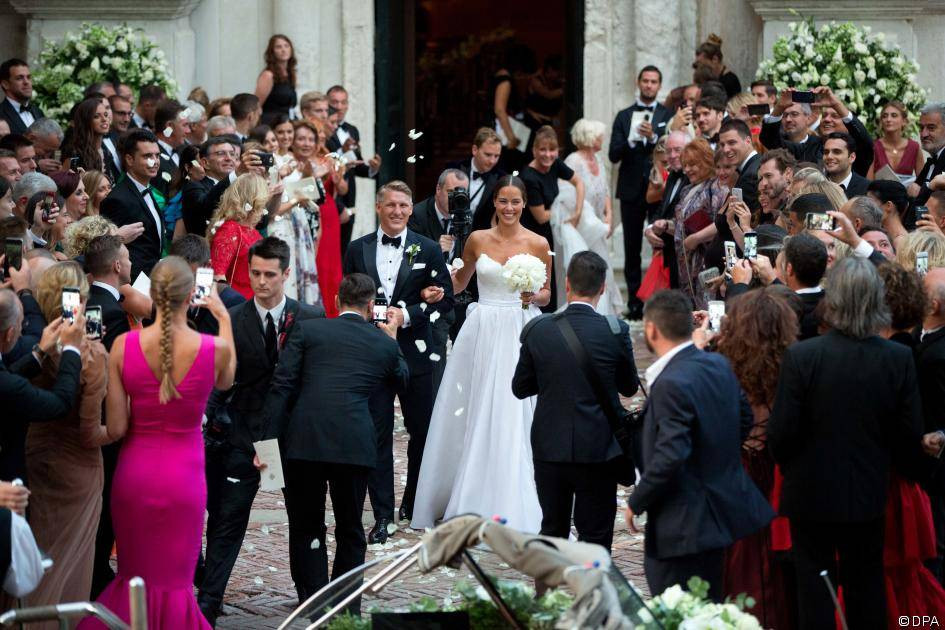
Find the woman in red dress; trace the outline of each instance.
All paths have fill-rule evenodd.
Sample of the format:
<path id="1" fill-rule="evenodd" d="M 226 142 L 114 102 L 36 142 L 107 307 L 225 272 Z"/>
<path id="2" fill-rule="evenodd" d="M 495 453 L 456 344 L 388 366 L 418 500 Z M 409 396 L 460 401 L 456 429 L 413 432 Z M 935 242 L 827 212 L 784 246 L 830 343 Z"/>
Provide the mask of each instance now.
<path id="1" fill-rule="evenodd" d="M 325 189 L 325 201 L 319 205 L 321 232 L 316 254 L 316 265 L 322 301 L 327 317 L 335 317 L 339 314 L 336 305 L 336 297 L 343 274 L 341 252 L 341 219 L 335 196 L 347 194 L 348 185 L 344 177 L 345 168 L 329 156 L 326 144 L 328 137 L 328 127 L 324 121 L 315 118 L 313 122 L 318 130 L 317 144 L 315 152 L 316 171 L 315 176 L 322 176 Z"/>
<path id="2" fill-rule="evenodd" d="M 880 117 L 882 136 L 874 140 L 874 160 L 868 175 L 868 179 L 873 179 L 875 173 L 888 164 L 899 177 L 900 181 L 906 186 L 913 181 L 924 166 L 925 158 L 917 142 L 904 136 L 908 122 L 908 113 L 904 105 L 898 101 L 889 101 L 882 109 Z"/>
<path id="3" fill-rule="evenodd" d="M 227 188 L 211 221 L 210 230 L 211 261 L 215 280 L 228 284 L 248 300 L 253 298 L 254 294 L 249 281 L 248 249 L 263 236 L 255 229 L 265 212 L 269 197 L 268 187 L 265 179 L 255 174 L 245 174 L 238 177 L 234 183 Z"/>

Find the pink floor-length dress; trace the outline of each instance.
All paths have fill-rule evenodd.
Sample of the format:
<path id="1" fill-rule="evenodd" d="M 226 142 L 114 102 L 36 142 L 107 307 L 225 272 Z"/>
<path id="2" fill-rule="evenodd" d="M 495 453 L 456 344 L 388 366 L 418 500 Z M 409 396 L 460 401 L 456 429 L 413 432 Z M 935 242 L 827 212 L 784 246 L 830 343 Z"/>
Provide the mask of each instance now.
<path id="1" fill-rule="evenodd" d="M 146 586 L 149 629 L 210 629 L 197 604 L 193 589 L 193 577 L 201 544 L 206 498 L 201 418 L 214 382 L 215 343 L 212 336 L 203 335 L 197 357 L 177 389 L 181 396 L 164 405 L 159 404 L 160 384 L 148 365 L 141 349 L 138 331 L 131 331 L 126 340 L 122 380 L 131 402 L 129 428 L 120 452 L 111 495 L 111 508 L 118 552 L 118 574 L 97 600 L 124 620 L 129 621 L 128 582 L 135 577 L 143 577 Z M 105 627 L 96 620 L 84 620 L 81 629 Z"/>

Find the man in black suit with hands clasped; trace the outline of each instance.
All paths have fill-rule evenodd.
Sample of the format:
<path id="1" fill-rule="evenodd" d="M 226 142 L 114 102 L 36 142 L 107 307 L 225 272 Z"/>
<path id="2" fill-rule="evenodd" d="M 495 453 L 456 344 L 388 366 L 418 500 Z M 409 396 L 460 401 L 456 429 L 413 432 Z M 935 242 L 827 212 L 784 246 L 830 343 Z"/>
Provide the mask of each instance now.
<path id="1" fill-rule="evenodd" d="M 29 66 L 25 61 L 15 58 L 11 58 L 0 64 L 0 85 L 3 91 L 3 99 L 0 103 L 0 117 L 6 120 L 12 134 L 25 135 L 32 123 L 43 117 L 43 113 L 40 109 L 32 100 L 33 95 L 32 80 Z"/>
<path id="2" fill-rule="evenodd" d="M 254 295 L 252 299 L 229 309 L 236 343 L 237 367 L 235 384 L 229 392 L 214 392 L 207 408 L 208 424 L 205 434 L 208 499 L 207 547 L 204 574 L 198 597 L 200 608 L 212 625 L 218 615 L 227 583 L 241 547 L 261 477 L 252 463 L 255 453 L 253 442 L 262 439 L 266 429 L 264 403 L 277 366 L 285 355 L 287 339 L 302 322 L 324 317 L 324 309 L 300 303 L 284 295 L 284 283 L 290 272 L 290 247 L 279 238 L 269 237 L 256 242 L 248 251 L 249 276 Z"/>
<path id="3" fill-rule="evenodd" d="M 407 482 L 398 520 L 408 520 L 412 517 L 413 500 L 434 399 L 433 382 L 433 365 L 444 357 L 434 356 L 431 320 L 452 312 L 454 304 L 451 278 L 439 244 L 406 228 L 412 212 L 412 192 L 405 183 L 395 180 L 378 189 L 376 207 L 381 227 L 375 232 L 351 242 L 345 256 L 344 273 L 363 273 L 375 280 L 379 298 L 387 299 L 387 318 L 399 327 L 398 342 L 410 369 L 410 381 L 407 389 L 399 393 L 405 426 L 410 437 L 407 450 L 408 464 Z M 378 464 L 371 474 L 368 486 L 376 522 L 369 535 L 370 543 L 383 543 L 395 527 L 392 523 L 394 515 L 393 456 L 392 447 L 394 390 L 379 390 L 371 400 L 372 412 L 377 426 Z"/>
<path id="4" fill-rule="evenodd" d="M 608 155 L 612 163 L 620 163 L 616 195 L 620 201 L 625 255 L 625 273 L 628 292 L 628 310 L 631 319 L 640 319 L 642 315 L 642 304 L 636 296 L 642 279 L 641 266 L 641 252 L 644 224 L 646 217 L 645 193 L 652 163 L 652 151 L 658 139 L 666 131 L 668 123 L 672 116 L 668 109 L 655 101 L 663 79 L 660 70 L 654 66 L 646 66 L 640 71 L 637 81 L 639 95 L 635 104 L 619 112 L 614 121 Z M 643 116 L 637 115 L 638 124 L 633 124 L 636 112 L 642 112 Z"/>
<path id="5" fill-rule="evenodd" d="M 332 574 L 333 580 L 365 561 L 366 541 L 361 519 L 369 472 L 377 464 L 376 434 L 369 401 L 377 388 L 404 389 L 408 375 L 407 367 L 396 341 L 399 319 L 391 316 L 386 324 L 371 325 L 376 284 L 366 274 L 354 273 L 343 278 L 337 295 L 339 318 L 301 321 L 290 336 L 275 373 L 266 400 L 267 438 L 279 438 L 286 482 L 284 494 L 289 521 L 290 569 L 301 603 L 328 582 L 325 512 L 326 485 L 334 511 L 337 548 Z M 360 602 L 354 602 L 349 610 L 357 614 Z"/>
<path id="6" fill-rule="evenodd" d="M 568 346 L 556 320 L 563 316 L 572 327 L 608 395 L 610 408 L 617 411 L 620 405 L 618 393 L 631 397 L 639 387 L 628 326 L 612 316 L 605 318 L 596 312 L 596 306 L 605 288 L 607 264 L 598 254 L 586 250 L 572 256 L 565 281 L 569 307 L 559 315 L 534 319 L 523 330 L 521 337 L 522 346 L 512 385 L 513 393 L 519 398 L 538 395 L 531 433 L 536 485 L 542 512 L 541 534 L 567 539 L 570 530 L 572 507 L 579 540 L 599 544 L 611 550 L 615 511 L 616 475 L 610 462 L 621 454 L 601 402 L 587 378 L 582 376 L 583 368 Z"/>

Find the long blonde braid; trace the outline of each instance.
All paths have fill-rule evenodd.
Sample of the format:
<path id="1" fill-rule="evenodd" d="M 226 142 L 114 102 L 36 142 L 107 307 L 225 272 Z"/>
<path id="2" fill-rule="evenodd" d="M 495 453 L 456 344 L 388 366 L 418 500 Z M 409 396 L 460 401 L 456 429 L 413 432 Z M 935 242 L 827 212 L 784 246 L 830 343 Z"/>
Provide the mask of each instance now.
<path id="1" fill-rule="evenodd" d="M 174 312 L 186 302 L 193 287 L 193 277 L 191 269 L 184 259 L 176 256 L 170 256 L 157 263 L 152 272 L 151 294 L 161 320 L 159 356 L 161 383 L 159 397 L 159 403 L 164 404 L 181 397 L 173 381 L 173 340 L 172 321 Z"/>

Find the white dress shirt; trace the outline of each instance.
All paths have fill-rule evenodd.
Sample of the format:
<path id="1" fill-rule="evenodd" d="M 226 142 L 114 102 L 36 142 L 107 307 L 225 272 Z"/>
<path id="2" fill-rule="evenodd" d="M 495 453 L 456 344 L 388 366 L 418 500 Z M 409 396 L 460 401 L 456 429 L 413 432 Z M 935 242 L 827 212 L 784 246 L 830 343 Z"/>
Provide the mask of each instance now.
<path id="1" fill-rule="evenodd" d="M 100 287 L 108 291 L 116 300 L 120 300 L 120 293 L 118 289 L 111 285 L 103 282 L 97 281 L 93 281 L 91 285 Z"/>
<path id="2" fill-rule="evenodd" d="M 110 137 L 106 136 L 103 139 L 103 147 L 117 168 L 119 172 L 123 172 L 121 161 L 114 143 Z"/>
<path id="3" fill-rule="evenodd" d="M 379 279 L 389 306 L 399 306 L 391 302 L 393 296 L 400 267 L 405 253 L 407 228 L 397 235 L 386 235 L 394 238 L 401 237 L 400 247 L 396 248 L 390 244 L 386 245 L 382 244 L 382 236 L 385 235 L 381 227 L 377 229 L 377 242 L 375 263 Z M 404 318 L 404 327 L 408 326 L 410 321 L 408 312 L 405 308 L 401 308 Z"/>
<path id="4" fill-rule="evenodd" d="M 340 147 L 343 148 L 344 144 L 351 136 L 343 127 L 343 123 L 344 122 L 340 123 L 335 132 L 335 134 L 339 141 Z"/>
<path id="5" fill-rule="evenodd" d="M 254 297 L 254 305 L 263 327 L 263 331 L 265 332 L 266 322 L 266 315 L 271 314 L 273 322 L 277 332 L 278 333 L 281 318 L 287 302 L 285 295 L 283 295 L 281 302 L 270 309 L 266 309 L 259 303 L 258 299 Z"/>
<path id="6" fill-rule="evenodd" d="M 485 181 L 483 177 L 476 179 L 474 178 L 473 174 L 479 172 L 475 165 L 474 159 L 472 158 L 470 167 L 469 182 L 470 210 L 474 213 L 483 199 L 484 193 Z"/>
<path id="7" fill-rule="evenodd" d="M 35 589 L 43 578 L 44 572 L 42 564 L 42 556 L 29 525 L 23 517 L 11 511 L 11 523 L 10 532 L 11 552 L 10 565 L 3 580 L 3 591 L 14 597 L 22 597 L 27 595 Z"/>
<path id="8" fill-rule="evenodd" d="M 137 190 L 142 196 L 147 206 L 150 211 L 155 222 L 156 229 L 159 238 L 159 242 L 163 245 L 162 225 L 159 213 L 150 191 L 146 194 L 143 194 L 145 190 L 151 187 L 148 185 L 144 185 L 139 182 L 129 173 L 128 178 L 134 185 Z"/>
<path id="9" fill-rule="evenodd" d="M 852 169 L 848 174 L 845 179 L 838 183 L 843 189 L 845 192 L 852 178 L 852 173 L 853 175 Z"/>
<path id="10" fill-rule="evenodd" d="M 738 173 L 740 174 L 743 170 L 750 159 L 756 155 L 758 151 L 752 150 L 742 163 L 738 166 Z"/>
<path id="11" fill-rule="evenodd" d="M 693 345 L 693 341 L 688 341 L 676 346 L 666 353 L 651 365 L 645 372 L 645 377 L 647 384 L 651 391 L 658 377 L 673 357 L 686 348 Z"/>
<path id="12" fill-rule="evenodd" d="M 174 166 L 179 166 L 180 158 L 179 154 L 175 152 L 172 146 L 159 138 L 158 143 L 162 153 L 176 165 Z"/>
<path id="13" fill-rule="evenodd" d="M 132 120 L 137 127 L 142 128 L 148 128 L 148 124 L 136 111 L 132 111 Z"/>
<path id="14" fill-rule="evenodd" d="M 35 122 L 35 119 L 32 113 L 25 109 L 21 109 L 21 104 L 11 97 L 7 96 L 7 101 L 13 106 L 15 111 L 17 111 L 20 118 L 27 128 Z"/>

